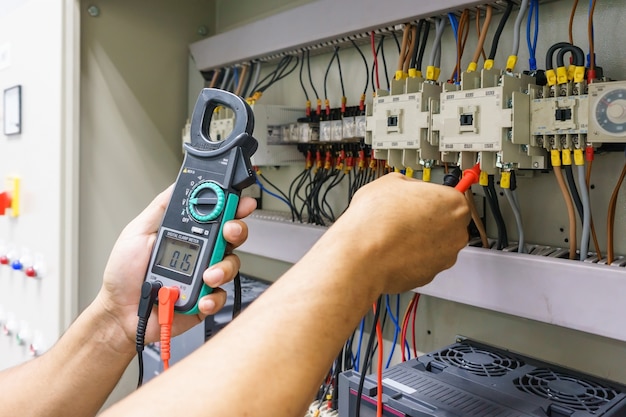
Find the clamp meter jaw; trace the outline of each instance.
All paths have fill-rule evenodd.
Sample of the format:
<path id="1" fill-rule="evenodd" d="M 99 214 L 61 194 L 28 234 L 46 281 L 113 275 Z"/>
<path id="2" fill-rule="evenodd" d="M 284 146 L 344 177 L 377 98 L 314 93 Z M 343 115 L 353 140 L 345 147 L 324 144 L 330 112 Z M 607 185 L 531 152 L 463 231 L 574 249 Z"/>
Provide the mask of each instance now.
<path id="1" fill-rule="evenodd" d="M 160 283 L 164 286 L 174 286 L 179 288 L 180 294 L 174 310 L 188 314 L 198 314 L 198 300 L 213 290 L 203 283 L 202 275 L 206 268 L 222 260 L 226 249 L 226 243 L 222 231 L 224 223 L 234 218 L 242 190 L 255 182 L 255 175 L 251 167 L 251 157 L 259 146 L 252 136 L 254 121 L 252 110 L 244 100 L 233 94 L 219 89 L 203 89 L 194 108 L 191 126 L 191 144 L 185 144 L 185 157 L 153 248 L 145 280 Z M 230 108 L 235 114 L 234 129 L 224 141 L 213 141 L 208 134 L 212 116 L 218 105 Z"/>

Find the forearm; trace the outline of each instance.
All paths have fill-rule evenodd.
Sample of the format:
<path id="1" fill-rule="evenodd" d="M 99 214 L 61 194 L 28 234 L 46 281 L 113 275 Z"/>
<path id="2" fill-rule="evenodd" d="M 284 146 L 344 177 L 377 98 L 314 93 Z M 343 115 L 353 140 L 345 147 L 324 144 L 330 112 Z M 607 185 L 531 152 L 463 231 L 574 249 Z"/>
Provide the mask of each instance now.
<path id="1" fill-rule="evenodd" d="M 92 416 L 96 414 L 118 381 L 133 356 L 129 342 L 120 339 L 119 326 L 98 307 L 97 301 L 82 313 L 51 350 L 40 357 L 24 364 L 0 373 L 0 390 L 4 399 L 0 404 L 0 416 L 18 415 L 26 417 L 57 416 Z"/>
<path id="2" fill-rule="evenodd" d="M 188 417 L 205 415 L 258 416 L 293 416 L 302 415 L 342 345 L 380 292 L 375 280 L 359 280 L 359 274 L 365 274 L 365 267 L 360 272 L 349 259 L 346 246 L 330 236 L 325 236 L 315 249 L 289 271 L 237 319 L 207 344 L 145 387 L 112 408 L 105 415 L 174 415 L 182 409 Z M 321 265 L 319 260 L 328 260 L 329 264 Z"/>

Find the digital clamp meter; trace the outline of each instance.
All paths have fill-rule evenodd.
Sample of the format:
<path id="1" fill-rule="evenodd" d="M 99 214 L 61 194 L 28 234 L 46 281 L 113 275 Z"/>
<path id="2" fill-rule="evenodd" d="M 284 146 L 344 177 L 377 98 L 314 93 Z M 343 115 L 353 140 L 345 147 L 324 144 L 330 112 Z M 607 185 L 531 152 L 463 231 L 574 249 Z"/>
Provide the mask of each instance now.
<path id="1" fill-rule="evenodd" d="M 191 123 L 191 144 L 185 144 L 185 157 L 176 181 L 172 196 L 164 215 L 150 259 L 145 280 L 151 282 L 159 282 L 164 286 L 174 286 L 179 288 L 180 294 L 175 306 L 176 311 L 187 314 L 198 314 L 198 300 L 213 290 L 203 283 L 202 275 L 205 269 L 223 259 L 227 243 L 223 237 L 222 229 L 225 222 L 234 219 L 242 190 L 256 182 L 250 159 L 258 147 L 258 143 L 252 136 L 254 121 L 252 110 L 244 100 L 233 94 L 220 89 L 202 89 L 195 106 Z M 234 112 L 235 118 L 233 130 L 227 138 L 217 142 L 209 136 L 210 123 L 215 109 L 220 106 L 228 107 Z"/>

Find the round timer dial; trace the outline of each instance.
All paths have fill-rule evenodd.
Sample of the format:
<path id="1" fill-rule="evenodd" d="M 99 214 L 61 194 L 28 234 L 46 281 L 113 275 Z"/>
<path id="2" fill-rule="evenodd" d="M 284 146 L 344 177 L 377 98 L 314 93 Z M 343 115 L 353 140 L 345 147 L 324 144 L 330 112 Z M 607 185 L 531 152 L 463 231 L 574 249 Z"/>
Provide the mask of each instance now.
<path id="1" fill-rule="evenodd" d="M 187 205 L 187 209 L 192 219 L 200 223 L 206 223 L 217 219 L 223 211 L 225 204 L 225 194 L 222 188 L 214 182 L 201 182 L 192 189 Z"/>
<path id="2" fill-rule="evenodd" d="M 626 135 L 626 89 L 613 89 L 605 92 L 599 99 L 596 104 L 594 114 L 597 125 L 609 135 L 618 136 Z"/>

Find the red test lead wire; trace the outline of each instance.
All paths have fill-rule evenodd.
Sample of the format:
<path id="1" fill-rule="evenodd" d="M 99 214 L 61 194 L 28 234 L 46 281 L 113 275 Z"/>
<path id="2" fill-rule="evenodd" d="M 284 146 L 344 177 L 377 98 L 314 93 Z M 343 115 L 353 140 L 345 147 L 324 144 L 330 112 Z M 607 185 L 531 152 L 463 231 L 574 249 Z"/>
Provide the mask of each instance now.
<path id="1" fill-rule="evenodd" d="M 158 293 L 158 316 L 160 328 L 160 346 L 161 356 L 164 366 L 164 370 L 169 369 L 171 331 L 174 314 L 174 306 L 179 296 L 179 289 L 176 287 L 162 287 Z"/>

